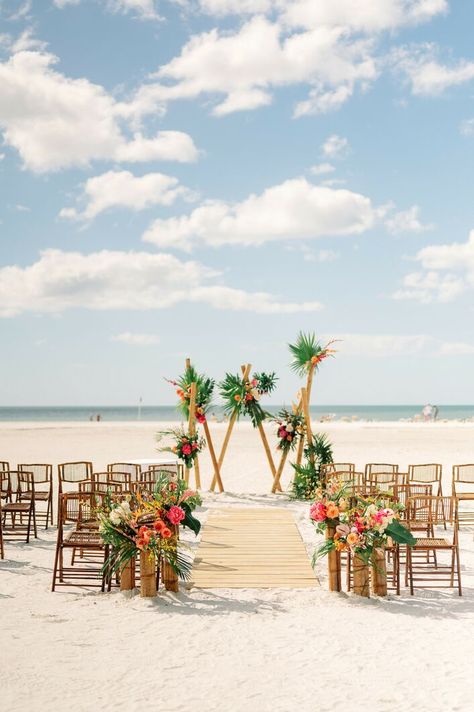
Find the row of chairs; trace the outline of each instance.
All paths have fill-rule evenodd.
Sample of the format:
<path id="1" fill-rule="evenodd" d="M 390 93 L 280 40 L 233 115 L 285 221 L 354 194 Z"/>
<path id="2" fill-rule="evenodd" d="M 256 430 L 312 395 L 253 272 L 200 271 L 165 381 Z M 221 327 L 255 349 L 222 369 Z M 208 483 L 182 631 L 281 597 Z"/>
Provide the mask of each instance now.
<path id="1" fill-rule="evenodd" d="M 20 464 L 17 470 L 9 470 L 9 463 L 3 462 L 0 465 L 0 558 L 4 558 L 4 541 L 6 537 L 15 540 L 21 538 L 28 544 L 32 533 L 37 537 L 37 520 L 42 519 L 46 530 L 49 523 L 53 524 L 53 469 L 51 464 Z M 105 472 L 94 472 L 92 462 L 61 463 L 58 467 L 58 503 L 65 493 L 65 489 L 77 488 L 77 493 L 87 496 L 104 494 L 108 491 L 118 494 L 130 492 L 138 487 L 153 490 L 156 482 L 163 472 L 171 476 L 179 477 L 184 475 L 180 465 L 154 465 L 142 473 L 140 466 L 132 463 L 110 463 Z M 75 522 L 80 514 L 73 509 L 78 503 L 78 498 L 72 497 L 64 512 L 67 522 Z M 39 510 L 37 506 L 39 502 L 45 503 L 47 508 Z M 58 527 L 61 512 L 58 504 Z"/>
<path id="2" fill-rule="evenodd" d="M 48 529 L 48 524 L 54 522 L 53 503 L 53 464 L 18 464 L 16 469 L 10 467 L 10 463 L 0 460 L 0 501 L 9 503 L 34 499 L 35 503 L 43 502 L 46 506 L 42 509 L 35 507 L 37 520 L 44 522 L 44 528 Z M 135 482 L 150 480 L 152 476 L 146 473 L 142 473 L 140 465 L 133 463 L 112 463 L 108 465 L 106 472 L 94 473 L 93 464 L 89 461 L 62 463 L 58 465 L 58 490 L 59 494 L 73 485 L 89 482 L 95 477 L 97 482 L 107 482 L 113 484 L 130 485 Z M 182 475 L 182 468 L 179 464 L 162 466 L 158 465 L 150 466 L 148 473 L 165 470 L 170 471 L 175 471 L 178 475 Z M 28 475 L 28 483 L 24 477 Z"/>
<path id="3" fill-rule="evenodd" d="M 394 484 L 413 483 L 437 485 L 437 494 L 442 497 L 442 465 L 436 463 L 409 465 L 406 472 L 401 472 L 398 464 L 388 463 L 368 463 L 363 472 L 357 472 L 354 463 L 332 463 L 322 466 L 322 472 L 327 475 L 351 476 L 356 484 L 361 485 L 368 483 L 379 484 Z M 474 464 L 459 464 L 452 467 L 452 495 L 457 497 L 461 500 L 474 500 Z M 463 491 L 465 486 L 470 486 L 471 491 L 467 492 Z"/>

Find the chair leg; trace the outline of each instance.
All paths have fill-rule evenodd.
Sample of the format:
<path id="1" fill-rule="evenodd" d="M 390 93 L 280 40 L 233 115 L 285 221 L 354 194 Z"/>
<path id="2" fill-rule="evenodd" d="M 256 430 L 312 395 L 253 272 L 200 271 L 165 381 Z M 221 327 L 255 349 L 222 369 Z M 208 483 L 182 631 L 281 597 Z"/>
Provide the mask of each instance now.
<path id="1" fill-rule="evenodd" d="M 459 596 L 462 596 L 461 574 L 460 565 L 459 548 L 457 544 L 455 549 L 456 559 L 457 576 L 458 582 L 458 592 Z"/>
<path id="2" fill-rule="evenodd" d="M 52 592 L 55 592 L 57 571 L 59 558 L 59 551 L 60 547 L 58 542 L 56 549 L 56 550 L 54 565 L 53 571 Z"/>
<path id="3" fill-rule="evenodd" d="M 409 546 L 407 546 L 407 570 L 409 575 L 410 591 L 410 595 L 414 595 L 413 569 L 412 565 L 412 561 L 411 550 Z"/>

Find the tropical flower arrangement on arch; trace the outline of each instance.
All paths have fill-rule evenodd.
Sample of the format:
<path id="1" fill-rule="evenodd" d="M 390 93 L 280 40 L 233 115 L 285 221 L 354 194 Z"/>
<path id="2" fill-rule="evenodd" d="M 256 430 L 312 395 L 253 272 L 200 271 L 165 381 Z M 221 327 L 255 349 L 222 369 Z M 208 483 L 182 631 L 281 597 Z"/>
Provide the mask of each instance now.
<path id="1" fill-rule="evenodd" d="M 277 414 L 273 420 L 277 425 L 277 433 L 278 443 L 277 448 L 283 452 L 288 452 L 294 448 L 299 438 L 303 437 L 305 432 L 305 422 L 303 414 L 295 410 L 291 411 L 283 408 Z"/>
<path id="2" fill-rule="evenodd" d="M 203 374 L 199 374 L 191 364 L 185 370 L 184 374 L 176 380 L 172 380 L 166 379 L 171 385 L 175 386 L 177 395 L 179 399 L 177 407 L 186 420 L 189 420 L 189 410 L 191 395 L 191 387 L 192 383 L 196 383 L 196 408 L 195 412 L 196 420 L 200 423 L 204 423 L 207 418 L 207 413 L 211 407 L 215 384 L 215 380 Z"/>
<path id="3" fill-rule="evenodd" d="M 313 561 L 333 551 L 341 552 L 345 550 L 358 555 L 368 563 L 375 548 L 385 545 L 389 538 L 400 544 L 415 545 L 415 540 L 410 531 L 400 523 L 399 518 L 402 506 L 392 503 L 391 507 L 387 507 L 387 499 L 382 495 L 371 497 L 352 496 L 350 485 L 332 479 L 323 490 L 322 486 L 317 490 L 314 502 L 311 506 L 309 516 L 318 532 L 326 534 L 326 540 L 315 552 Z"/>
<path id="4" fill-rule="evenodd" d="M 143 551 L 169 563 L 178 576 L 184 580 L 189 579 L 193 561 L 182 550 L 184 545 L 177 541 L 175 536 L 179 526 L 189 527 L 197 536 L 200 530 L 200 522 L 192 512 L 202 503 L 199 494 L 189 489 L 183 480 L 173 479 L 166 475 L 162 475 L 155 484 L 153 494 L 145 490 L 118 497 L 108 493 L 98 508 L 99 532 L 104 542 L 110 545 L 111 552 L 103 567 L 108 576 L 120 570 L 133 558 Z"/>
<path id="5" fill-rule="evenodd" d="M 237 416 L 246 415 L 250 417 L 252 424 L 256 427 L 266 419 L 269 415 L 260 405 L 261 397 L 269 394 L 275 389 L 277 378 L 275 373 L 267 373 L 261 372 L 253 374 L 252 378 L 244 380 L 242 376 L 228 373 L 219 385 L 219 391 L 223 401 L 224 411 L 228 417 L 236 414 Z"/>
<path id="6" fill-rule="evenodd" d="M 159 443 L 163 437 L 171 436 L 174 440 L 174 445 L 158 448 L 162 452 L 170 452 L 174 454 L 183 461 L 187 468 L 192 468 L 194 461 L 206 445 L 206 440 L 197 433 L 193 433 L 181 427 L 179 427 L 165 431 L 161 431 L 156 435 Z"/>

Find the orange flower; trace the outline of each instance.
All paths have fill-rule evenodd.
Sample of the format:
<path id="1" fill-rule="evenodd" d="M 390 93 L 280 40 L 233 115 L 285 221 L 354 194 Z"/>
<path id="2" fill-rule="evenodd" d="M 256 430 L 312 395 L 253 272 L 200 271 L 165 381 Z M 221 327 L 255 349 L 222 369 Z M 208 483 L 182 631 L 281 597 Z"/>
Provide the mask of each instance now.
<path id="1" fill-rule="evenodd" d="M 161 531 L 161 536 L 166 539 L 171 537 L 172 535 L 172 534 L 171 530 L 167 527 L 165 526 Z"/>
<path id="2" fill-rule="evenodd" d="M 238 394 L 237 393 L 234 397 L 234 400 L 238 402 L 242 401 L 241 400 L 241 396 Z"/>
<path id="3" fill-rule="evenodd" d="M 327 505 L 327 516 L 329 519 L 333 519 L 337 517 L 339 514 L 339 510 L 338 506 L 334 503 L 330 501 Z"/>
<path id="4" fill-rule="evenodd" d="M 359 540 L 359 535 L 355 532 L 350 532 L 347 536 L 347 542 L 349 546 L 353 546 L 356 545 Z"/>
<path id="5" fill-rule="evenodd" d="M 345 544 L 343 541 L 339 540 L 335 540 L 334 542 L 336 550 L 337 551 L 341 551 L 345 548 Z"/>

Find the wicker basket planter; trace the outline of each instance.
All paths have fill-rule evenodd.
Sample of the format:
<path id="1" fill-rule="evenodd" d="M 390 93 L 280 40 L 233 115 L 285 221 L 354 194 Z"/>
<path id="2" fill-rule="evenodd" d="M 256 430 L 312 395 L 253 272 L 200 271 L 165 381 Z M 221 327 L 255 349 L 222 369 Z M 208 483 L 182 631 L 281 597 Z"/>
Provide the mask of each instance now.
<path id="1" fill-rule="evenodd" d="M 373 594 L 379 596 L 387 596 L 387 573 L 386 566 L 385 547 L 375 547 L 371 557 L 372 590 Z"/>
<path id="2" fill-rule="evenodd" d="M 353 556 L 353 590 L 354 594 L 365 597 L 370 597 L 369 584 L 370 579 L 369 570 L 369 566 L 359 554 L 355 553 Z"/>
<path id="3" fill-rule="evenodd" d="M 156 565 L 155 556 L 148 552 L 140 551 L 140 595 L 143 597 L 155 597 L 157 594 L 156 571 Z"/>
<path id="4" fill-rule="evenodd" d="M 341 583 L 341 564 L 340 553 L 334 550 L 329 552 L 327 557 L 328 561 L 328 568 L 329 590 L 332 591 L 339 592 L 342 590 Z M 326 530 L 326 539 L 332 538 L 336 532 L 335 526 L 328 526 Z"/>
<path id="5" fill-rule="evenodd" d="M 136 567 L 135 557 L 132 557 L 125 565 L 120 572 L 120 591 L 127 591 L 135 589 L 135 565 Z"/>

